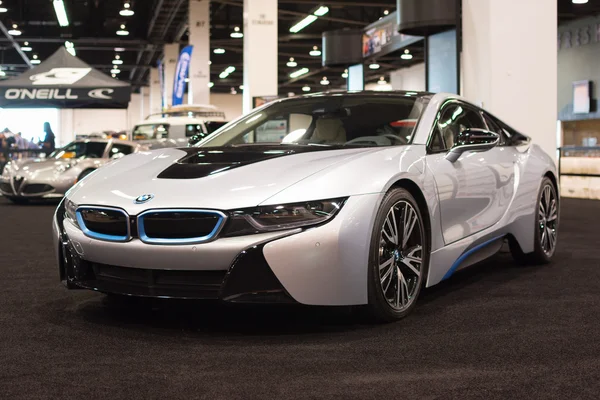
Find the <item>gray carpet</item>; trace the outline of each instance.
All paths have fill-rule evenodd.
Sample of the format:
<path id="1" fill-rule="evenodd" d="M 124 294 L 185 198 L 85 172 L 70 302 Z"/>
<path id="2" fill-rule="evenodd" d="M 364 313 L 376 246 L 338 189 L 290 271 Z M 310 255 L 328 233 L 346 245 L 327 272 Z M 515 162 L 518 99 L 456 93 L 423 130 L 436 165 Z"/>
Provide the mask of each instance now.
<path id="1" fill-rule="evenodd" d="M 512 399 L 520 398 L 599 399 L 600 391 L 600 202 L 564 199 L 558 249 L 554 263 L 540 267 L 516 267 L 508 254 L 500 254 L 487 263 L 457 274 L 442 285 L 424 291 L 414 314 L 399 323 L 373 326 L 359 323 L 344 309 L 288 307 L 226 307 L 213 304 L 158 301 L 115 302 L 100 294 L 84 291 L 68 292 L 60 285 L 54 263 L 50 224 L 54 205 L 13 206 L 0 197 L 0 398 L 155 399 L 317 399 L 447 399 L 451 398 Z"/>

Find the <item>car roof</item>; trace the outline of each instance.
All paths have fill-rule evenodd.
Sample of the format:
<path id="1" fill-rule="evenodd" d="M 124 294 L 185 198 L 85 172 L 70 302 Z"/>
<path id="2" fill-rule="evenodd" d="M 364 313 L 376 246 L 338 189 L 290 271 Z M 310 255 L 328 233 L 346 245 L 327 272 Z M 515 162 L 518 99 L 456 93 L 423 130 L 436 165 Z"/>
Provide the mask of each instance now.
<path id="1" fill-rule="evenodd" d="M 95 143 L 102 143 L 107 144 L 110 142 L 130 145 L 135 147 L 136 146 L 140 144 L 133 141 L 116 139 L 112 138 L 102 139 L 104 138 L 85 138 L 83 139 L 76 139 L 69 143 L 86 143 L 90 142 Z"/>

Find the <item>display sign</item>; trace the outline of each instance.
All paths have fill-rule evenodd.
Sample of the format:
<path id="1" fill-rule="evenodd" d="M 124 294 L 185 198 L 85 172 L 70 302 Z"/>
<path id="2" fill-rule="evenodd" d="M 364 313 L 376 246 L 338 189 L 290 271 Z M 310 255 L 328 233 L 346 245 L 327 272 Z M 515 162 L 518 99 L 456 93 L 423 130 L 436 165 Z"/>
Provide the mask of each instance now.
<path id="1" fill-rule="evenodd" d="M 406 35 L 398 32 L 396 13 L 392 13 L 378 21 L 366 27 L 363 34 L 362 47 L 362 52 L 364 59 L 373 55 L 380 56 L 398 50 L 408 45 L 423 39 L 422 37 Z"/>
<path id="2" fill-rule="evenodd" d="M 186 82 L 188 78 L 190 63 L 193 47 L 192 45 L 188 45 L 182 49 L 177 63 L 175 75 L 173 91 L 172 104 L 174 106 L 183 104 L 183 100 L 186 88 Z"/>
<path id="3" fill-rule="evenodd" d="M 580 114 L 589 113 L 591 108 L 591 81 L 587 80 L 582 81 L 578 81 L 573 83 L 573 113 Z"/>
<path id="4" fill-rule="evenodd" d="M 158 60 L 157 64 L 159 79 L 160 92 L 161 104 L 161 110 L 164 110 L 166 106 L 166 100 L 165 102 L 166 92 L 165 86 L 164 71 L 164 65 L 161 60 Z"/>

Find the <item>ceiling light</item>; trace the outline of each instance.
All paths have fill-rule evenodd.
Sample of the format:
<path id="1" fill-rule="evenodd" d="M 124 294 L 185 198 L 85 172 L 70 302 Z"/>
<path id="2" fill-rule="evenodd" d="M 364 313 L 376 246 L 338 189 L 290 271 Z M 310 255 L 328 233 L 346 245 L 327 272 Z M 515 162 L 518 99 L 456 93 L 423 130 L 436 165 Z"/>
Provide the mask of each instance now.
<path id="1" fill-rule="evenodd" d="M 389 10 L 384 10 L 383 14 L 384 12 L 384 15 L 388 15 L 389 14 Z"/>
<path id="2" fill-rule="evenodd" d="M 125 50 L 126 49 L 121 47 L 118 47 L 114 48 L 114 51 L 117 52 L 124 52 Z"/>
<path id="3" fill-rule="evenodd" d="M 189 82 L 189 78 L 185 78 L 184 81 L 184 82 L 188 83 Z"/>
<path id="4" fill-rule="evenodd" d="M 212 63 L 213 62 L 209 60 L 208 63 L 208 65 L 211 65 Z"/>
<path id="5" fill-rule="evenodd" d="M 120 36 L 124 36 L 129 35 L 129 32 L 126 30 L 126 26 L 123 24 L 121 24 L 120 27 L 120 29 L 116 31 L 116 34 Z"/>
<path id="6" fill-rule="evenodd" d="M 212 82 L 210 82 L 206 85 L 210 88 L 212 88 L 214 85 L 214 83 Z"/>
<path id="7" fill-rule="evenodd" d="M 346 79 L 347 77 L 348 79 L 348 69 L 345 69 L 341 76 Z"/>
<path id="8" fill-rule="evenodd" d="M 134 11 L 130 9 L 130 4 L 126 2 L 123 7 L 125 7 L 118 13 L 122 16 L 130 16 L 134 15 Z"/>
<path id="9" fill-rule="evenodd" d="M 9 34 L 14 36 L 18 36 L 21 35 L 22 32 L 19 30 L 17 24 L 13 24 L 12 27 L 12 29 L 8 31 Z"/>
<path id="10" fill-rule="evenodd" d="M 54 0 L 53 3 L 54 9 L 60 26 L 65 27 L 69 26 L 69 22 L 63 0 Z"/>
<path id="11" fill-rule="evenodd" d="M 244 36 L 242 32 L 240 32 L 240 28 L 236 26 L 235 28 L 234 26 L 234 33 L 233 31 L 230 35 L 231 38 L 243 38 L 243 36 Z"/>
<path id="12" fill-rule="evenodd" d="M 309 69 L 307 68 L 302 68 L 300 69 L 295 71 L 289 74 L 291 75 L 288 75 L 292 78 L 297 78 L 309 72 Z"/>
<path id="13" fill-rule="evenodd" d="M 309 53 L 310 56 L 319 56 L 321 55 L 321 51 L 320 50 L 319 51 L 317 46 L 313 46 L 313 48 Z"/>
<path id="14" fill-rule="evenodd" d="M 319 17 L 323 16 L 328 13 L 329 9 L 327 6 L 322 6 L 313 13 L 314 15 Z"/>
<path id="15" fill-rule="evenodd" d="M 73 43 L 69 41 L 65 41 L 65 47 L 66 49 L 71 55 L 76 56 L 76 52 L 74 48 L 74 44 Z"/>
<path id="16" fill-rule="evenodd" d="M 1 7 L 2 3 L 2 1 L 0 1 L 0 13 L 4 13 L 8 11 L 8 9 L 4 7 Z M 2 76 L 4 76 L 3 74 Z"/>
<path id="17" fill-rule="evenodd" d="M 244 90 L 244 85 L 240 85 L 239 88 L 240 90 Z"/>
<path id="18" fill-rule="evenodd" d="M 289 67 L 293 68 L 297 66 L 297 62 L 295 62 L 293 57 L 290 57 L 289 61 L 285 64 Z"/>
<path id="19" fill-rule="evenodd" d="M 216 54 L 223 54 L 225 53 L 225 49 L 221 48 L 217 48 L 212 51 Z"/>
<path id="20" fill-rule="evenodd" d="M 371 63 L 369 66 L 369 68 L 375 70 L 380 68 L 380 65 L 376 63 Z"/>
<path id="21" fill-rule="evenodd" d="M 575 4 L 584 4 L 588 3 L 588 0 L 572 0 L 572 3 Z"/>
<path id="22" fill-rule="evenodd" d="M 233 94 L 237 94 L 237 92 L 235 88 L 233 87 L 230 88 L 230 93 Z"/>
<path id="23" fill-rule="evenodd" d="M 114 68 L 109 71 L 113 74 L 119 74 L 121 71 L 117 68 L 119 67 L 114 66 L 116 67 L 112 67 Z"/>
<path id="24" fill-rule="evenodd" d="M 322 77 L 324 78 L 320 81 L 321 85 L 329 85 L 330 81 L 326 78 L 328 77 Z"/>
<path id="25" fill-rule="evenodd" d="M 378 84 L 383 85 L 388 83 L 386 82 L 384 77 L 382 75 L 377 83 Z"/>
<path id="26" fill-rule="evenodd" d="M 409 60 L 413 58 L 413 57 L 412 53 L 411 55 L 408 49 L 407 48 L 401 56 L 401 58 L 405 60 Z"/>
<path id="27" fill-rule="evenodd" d="M 31 64 L 39 64 L 42 62 L 38 59 L 33 59 L 32 61 L 31 59 Z"/>
<path id="28" fill-rule="evenodd" d="M 123 60 L 118 59 L 114 59 L 113 61 L 112 59 L 112 64 L 117 65 L 121 65 L 123 64 Z"/>
<path id="29" fill-rule="evenodd" d="M 36 54 L 34 54 L 33 57 L 33 59 L 38 59 L 38 55 Z"/>
<path id="30" fill-rule="evenodd" d="M 116 74 L 114 73 L 111 74 L 112 78 L 116 78 Z"/>
<path id="31" fill-rule="evenodd" d="M 302 91 L 307 92 L 308 92 L 312 89 L 308 86 L 303 86 L 302 89 Z"/>
<path id="32" fill-rule="evenodd" d="M 29 42 L 24 42 L 24 44 L 21 48 L 21 50 L 25 52 L 29 52 L 32 51 L 32 47 L 29 46 Z"/>
<path id="33" fill-rule="evenodd" d="M 233 66 L 229 66 L 223 71 L 219 74 L 219 78 L 224 79 L 228 77 L 231 73 L 235 71 L 235 67 Z"/>
<path id="34" fill-rule="evenodd" d="M 292 33 L 297 33 L 318 19 L 317 16 L 312 15 L 308 15 L 302 20 L 290 28 L 289 31 Z"/>

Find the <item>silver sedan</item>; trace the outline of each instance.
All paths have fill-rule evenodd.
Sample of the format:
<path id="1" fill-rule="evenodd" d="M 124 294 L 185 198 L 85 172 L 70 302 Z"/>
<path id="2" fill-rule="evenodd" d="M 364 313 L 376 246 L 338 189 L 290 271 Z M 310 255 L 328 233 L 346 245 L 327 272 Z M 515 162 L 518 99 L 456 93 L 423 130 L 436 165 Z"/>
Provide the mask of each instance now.
<path id="1" fill-rule="evenodd" d="M 145 146 L 134 142 L 117 140 L 101 139 L 75 140 L 64 147 L 53 152 L 46 158 L 34 158 L 11 161 L 5 167 L 0 178 L 0 193 L 13 202 L 23 204 L 32 199 L 43 199 L 62 198 L 67 191 L 77 182 L 100 167 L 111 161 L 145 148 Z"/>

